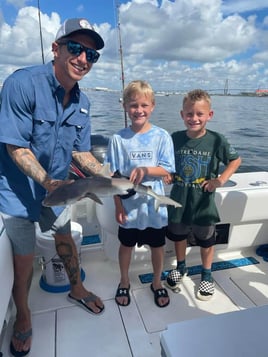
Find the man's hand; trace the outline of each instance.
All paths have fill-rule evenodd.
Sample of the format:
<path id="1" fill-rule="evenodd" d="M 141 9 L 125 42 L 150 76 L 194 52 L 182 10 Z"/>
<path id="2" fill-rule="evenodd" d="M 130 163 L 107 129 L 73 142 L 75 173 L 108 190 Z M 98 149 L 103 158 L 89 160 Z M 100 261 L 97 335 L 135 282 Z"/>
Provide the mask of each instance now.
<path id="1" fill-rule="evenodd" d="M 53 191 L 59 187 L 63 185 L 71 184 L 71 183 L 75 181 L 76 180 L 60 180 L 48 179 L 44 185 L 44 186 L 48 192 L 52 192 Z"/>

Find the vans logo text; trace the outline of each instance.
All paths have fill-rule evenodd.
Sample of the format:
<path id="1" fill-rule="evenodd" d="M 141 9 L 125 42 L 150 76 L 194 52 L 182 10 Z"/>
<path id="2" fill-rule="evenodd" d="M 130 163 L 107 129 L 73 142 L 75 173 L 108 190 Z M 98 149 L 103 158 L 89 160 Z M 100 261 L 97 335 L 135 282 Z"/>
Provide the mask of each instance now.
<path id="1" fill-rule="evenodd" d="M 136 152 L 131 152 L 130 154 L 130 158 L 133 160 L 139 160 L 144 159 L 142 160 L 146 159 L 151 160 L 153 155 L 152 152 L 153 151 L 134 151 Z"/>

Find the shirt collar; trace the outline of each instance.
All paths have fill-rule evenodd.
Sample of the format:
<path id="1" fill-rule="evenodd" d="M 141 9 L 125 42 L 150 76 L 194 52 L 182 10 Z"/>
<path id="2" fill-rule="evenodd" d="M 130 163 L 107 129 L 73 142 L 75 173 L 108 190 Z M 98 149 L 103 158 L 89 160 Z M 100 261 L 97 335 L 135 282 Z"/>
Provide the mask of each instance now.
<path id="1" fill-rule="evenodd" d="M 55 95 L 58 91 L 64 90 L 60 83 L 57 79 L 54 72 L 53 63 L 54 62 L 53 60 L 46 64 L 47 68 L 47 71 L 49 75 L 49 81 L 51 88 Z M 71 97 L 74 102 L 78 102 L 80 97 L 80 89 L 78 83 L 76 83 L 72 89 L 71 92 Z"/>

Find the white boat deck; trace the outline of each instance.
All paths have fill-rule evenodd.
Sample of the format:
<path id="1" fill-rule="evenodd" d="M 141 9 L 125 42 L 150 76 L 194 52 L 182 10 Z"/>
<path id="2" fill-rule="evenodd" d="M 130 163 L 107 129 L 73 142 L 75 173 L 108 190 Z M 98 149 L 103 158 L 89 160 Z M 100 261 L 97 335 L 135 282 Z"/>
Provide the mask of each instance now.
<path id="1" fill-rule="evenodd" d="M 169 291 L 171 301 L 168 307 L 161 309 L 154 304 L 153 295 L 149 287 L 150 283 L 144 284 L 140 283 L 139 275 L 152 272 L 150 262 L 141 263 L 135 262 L 131 265 L 130 275 L 131 283 L 131 304 L 126 307 L 118 307 L 114 300 L 114 295 L 120 278 L 118 264 L 105 258 L 103 249 L 100 244 L 93 248 L 84 248 L 81 255 L 82 267 L 86 274 L 85 286 L 101 297 L 105 304 L 105 312 L 99 316 L 92 315 L 80 308 L 69 303 L 66 298 L 67 293 L 49 293 L 39 287 L 39 282 L 41 275 L 41 269 L 36 259 L 35 272 L 30 294 L 30 305 L 32 310 L 33 336 L 32 348 L 29 356 L 36 357 L 71 357 L 75 356 L 114 357 L 161 357 L 160 335 L 167 329 L 168 325 L 177 322 L 199 318 L 266 305 L 268 301 L 268 287 L 267 283 L 268 263 L 255 254 L 255 248 L 244 252 L 223 253 L 217 252 L 215 261 L 227 260 L 251 256 L 258 260 L 260 264 L 216 271 L 213 274 L 216 284 L 216 294 L 209 302 L 198 301 L 195 296 L 200 276 L 196 275 L 185 278 L 181 286 L 181 292 L 177 294 Z M 4 357 L 9 356 L 8 348 L 12 331 L 13 317 L 7 326 L 1 351 Z M 189 266 L 200 264 L 199 255 L 196 247 L 189 251 L 187 261 Z M 168 259 L 165 264 L 165 269 L 172 268 L 173 261 Z M 258 321 L 251 320 L 251 324 L 258 324 Z M 234 354 L 228 356 L 238 356 L 234 349 Z"/>
<path id="2" fill-rule="evenodd" d="M 30 357 L 75 357 L 79 356 L 92 357 L 174 357 L 181 356 L 190 357 L 199 355 L 198 350 L 192 355 L 183 344 L 192 332 L 192 345 L 197 341 L 198 326 L 202 325 L 201 336 L 206 330 L 206 317 L 210 320 L 213 327 L 218 332 L 217 343 L 211 339 L 209 328 L 203 345 L 210 344 L 212 355 L 200 353 L 201 357 L 218 355 L 217 349 L 228 343 L 229 330 L 217 329 L 217 324 L 222 326 L 222 321 L 226 321 L 224 313 L 230 313 L 242 322 L 236 329 L 237 338 L 234 346 L 228 345 L 228 357 L 238 357 L 267 356 L 267 343 L 260 346 L 258 327 L 265 322 L 259 322 L 260 310 L 255 308 L 264 306 L 263 314 L 268 323 L 268 263 L 255 253 L 259 245 L 268 243 L 268 223 L 267 210 L 268 188 L 268 172 L 236 174 L 232 178 L 237 185 L 224 187 L 218 190 L 216 200 L 223 223 L 229 225 L 228 241 L 216 248 L 214 262 L 222 262 L 249 257 L 255 258 L 260 263 L 213 271 L 213 275 L 216 285 L 215 297 L 206 302 L 197 300 L 196 296 L 200 275 L 193 275 L 185 277 L 181 285 L 181 292 L 176 294 L 169 290 L 170 305 L 162 309 L 155 305 L 149 282 L 144 284 L 139 279 L 140 274 L 153 273 L 148 252 L 142 252 L 137 259 L 133 259 L 130 270 L 131 290 L 131 304 L 126 307 L 119 307 L 113 299 L 120 279 L 119 266 L 115 259 L 118 251 L 117 228 L 113 220 L 112 204 L 107 201 L 103 206 L 98 205 L 95 210 L 99 221 L 102 225 L 102 243 L 90 244 L 81 248 L 81 265 L 86 275 L 84 283 L 88 289 L 101 297 L 105 304 L 105 311 L 101 316 L 92 315 L 67 301 L 67 292 L 55 293 L 47 292 L 40 288 L 39 283 L 42 273 L 38 257 L 36 257 L 33 281 L 30 293 L 30 305 L 32 313 L 33 339 Z M 0 238 L 0 280 L 1 284 L 0 297 L 0 321 L 3 321 L 10 296 L 13 276 L 10 246 L 2 233 Z M 81 202 L 78 210 L 74 209 L 74 222 L 80 214 L 80 220 L 84 220 L 83 235 L 90 235 L 84 228 L 89 227 L 93 230 L 92 234 L 99 230 L 96 218 L 92 213 L 90 204 Z M 0 336 L 0 349 L 4 357 L 9 357 L 9 346 L 15 314 L 14 309 L 9 309 L 4 327 Z M 199 247 L 187 248 L 187 266 L 192 267 L 200 264 Z M 167 243 L 164 271 L 175 267 L 174 253 Z M 254 343 L 258 343 L 258 354 L 252 354 L 252 347 L 247 354 L 244 349 L 239 350 L 239 344 L 243 339 L 254 347 Z M 251 339 L 244 335 L 246 323 L 252 328 Z M 252 313 L 246 315 L 238 313 L 249 309 Z M 176 352 L 175 342 L 182 347 Z M 183 324 L 187 327 L 183 334 Z"/>

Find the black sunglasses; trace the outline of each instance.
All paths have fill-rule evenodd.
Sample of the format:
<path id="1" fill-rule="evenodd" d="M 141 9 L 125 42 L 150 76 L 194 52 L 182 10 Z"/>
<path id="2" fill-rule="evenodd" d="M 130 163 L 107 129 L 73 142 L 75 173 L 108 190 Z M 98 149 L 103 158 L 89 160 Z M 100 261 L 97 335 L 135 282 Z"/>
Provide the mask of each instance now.
<path id="1" fill-rule="evenodd" d="M 95 49 L 84 47 L 86 46 L 81 45 L 81 44 L 71 40 L 66 40 L 68 41 L 59 41 L 58 43 L 61 45 L 66 45 L 67 47 L 68 52 L 73 55 L 78 56 L 83 52 L 85 52 L 87 61 L 91 63 L 96 63 L 98 60 L 100 56 L 100 55 Z"/>

